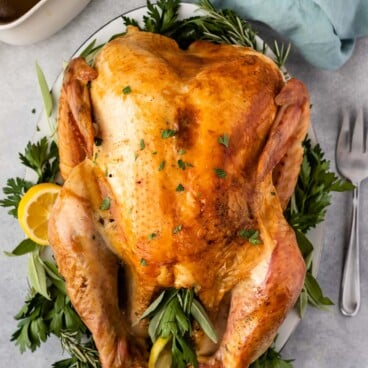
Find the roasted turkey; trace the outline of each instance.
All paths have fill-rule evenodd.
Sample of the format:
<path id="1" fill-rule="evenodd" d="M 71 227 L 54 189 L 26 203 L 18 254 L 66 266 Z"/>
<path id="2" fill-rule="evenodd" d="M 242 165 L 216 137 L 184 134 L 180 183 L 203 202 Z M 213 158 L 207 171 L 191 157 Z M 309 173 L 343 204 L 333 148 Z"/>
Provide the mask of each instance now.
<path id="1" fill-rule="evenodd" d="M 203 333 L 196 334 L 194 343 L 201 367 L 246 368 L 272 343 L 280 325 L 301 291 L 305 273 L 305 265 L 297 245 L 295 235 L 285 219 L 283 212 L 294 189 L 303 155 L 302 143 L 309 125 L 309 97 L 305 86 L 296 79 L 285 80 L 279 69 L 271 59 L 249 48 L 196 41 L 186 50 L 180 49 L 174 40 L 130 27 L 125 35 L 107 43 L 99 53 L 92 68 L 81 58 L 73 59 L 66 69 L 59 103 L 58 140 L 61 173 L 65 181 L 49 221 L 49 238 L 61 273 L 66 281 L 67 291 L 76 310 L 93 335 L 103 368 L 147 367 L 147 321 L 141 321 L 140 316 L 161 291 L 167 288 L 193 288 L 216 328 L 219 338 L 219 344 L 212 343 Z M 250 230 L 259 235 L 256 243 L 240 235 Z"/>

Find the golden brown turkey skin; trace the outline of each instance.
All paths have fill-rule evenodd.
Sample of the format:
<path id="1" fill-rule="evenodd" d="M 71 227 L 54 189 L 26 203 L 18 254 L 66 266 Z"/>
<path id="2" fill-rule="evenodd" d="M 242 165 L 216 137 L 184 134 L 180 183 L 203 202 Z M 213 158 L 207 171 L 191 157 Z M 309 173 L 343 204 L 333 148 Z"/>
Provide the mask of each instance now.
<path id="1" fill-rule="evenodd" d="M 309 99 L 304 84 L 294 79 L 286 83 L 277 67 L 270 59 L 248 48 L 196 42 L 186 51 L 180 50 L 174 41 L 165 37 L 129 28 L 127 35 L 109 42 L 98 55 L 95 67 L 98 76 L 93 75 L 81 59 L 72 61 L 65 75 L 60 109 L 59 128 L 59 137 L 73 137 L 77 125 L 77 135 L 85 148 L 79 164 L 68 161 L 69 171 L 65 171 L 66 182 L 53 211 L 49 227 L 49 237 L 73 304 L 93 334 L 104 367 L 146 367 L 144 347 L 147 326 L 138 319 L 163 287 L 194 288 L 216 326 L 221 341 L 215 346 L 199 333 L 195 337 L 198 356 L 204 367 L 246 367 L 270 345 L 280 324 L 300 293 L 305 273 L 305 266 L 297 246 L 294 234 L 283 217 L 283 210 L 294 188 L 302 156 L 301 144 L 309 124 Z M 85 123 L 87 115 L 78 116 L 78 101 L 84 109 L 89 103 L 83 87 L 73 98 L 69 87 L 86 69 L 91 81 L 90 95 L 94 121 L 100 145 L 93 146 L 93 156 L 88 153 L 93 140 Z M 240 235 L 242 230 L 259 230 L 261 244 L 254 245 Z M 59 144 L 62 159 L 78 148 L 77 139 L 71 146 Z M 119 261 L 125 270 L 125 282 L 118 284 Z M 123 292 L 123 304 L 117 297 Z M 230 142 L 224 145 L 224 136 Z M 101 206 L 107 200 L 110 206 Z"/>

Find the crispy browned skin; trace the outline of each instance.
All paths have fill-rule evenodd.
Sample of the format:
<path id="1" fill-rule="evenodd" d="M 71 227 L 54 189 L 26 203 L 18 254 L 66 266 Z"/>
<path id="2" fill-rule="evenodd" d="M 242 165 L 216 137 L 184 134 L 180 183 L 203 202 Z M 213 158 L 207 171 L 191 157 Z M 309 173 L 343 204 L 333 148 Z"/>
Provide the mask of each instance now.
<path id="1" fill-rule="evenodd" d="M 93 334 L 104 368 L 145 367 L 147 359 L 144 348 L 147 326 L 138 318 L 163 287 L 194 288 L 216 326 L 221 341 L 216 346 L 200 333 L 195 335 L 198 357 L 203 367 L 245 368 L 257 358 L 271 343 L 280 324 L 300 293 L 305 273 L 305 265 L 297 246 L 294 234 L 283 216 L 283 210 L 293 190 L 298 173 L 302 155 L 301 142 L 307 131 L 309 120 L 309 103 L 308 94 L 303 84 L 293 78 L 286 85 L 276 65 L 266 57 L 250 49 L 196 41 L 187 51 L 181 51 L 171 39 L 130 28 L 128 34 L 111 42 L 103 48 L 96 61 L 97 78 L 93 79 L 90 90 L 94 117 L 102 144 L 93 148 L 93 163 L 89 153 L 75 162 L 53 211 L 49 227 L 49 237 L 73 304 Z M 239 236 L 240 229 L 259 229 L 262 244 L 255 246 Z M 78 111 L 77 101 L 86 101 L 82 94 L 72 97 L 64 86 L 74 82 L 70 73 L 63 86 L 70 111 Z M 125 271 L 124 282 L 117 284 L 119 259 Z M 78 69 L 87 67 L 79 61 L 72 61 L 70 67 L 78 76 Z M 230 139 L 229 147 L 219 144 L 218 138 L 226 133 Z M 162 132 L 167 129 L 176 130 L 175 137 L 163 139 Z M 68 134 L 69 123 L 61 113 L 59 123 Z M 107 196 L 110 201 L 109 209 L 101 210 L 100 205 Z M 218 168 L 227 172 L 225 179 L 215 175 Z M 118 303 L 118 294 L 122 291 L 125 296 L 123 304 Z M 73 150 L 78 148 L 59 145 L 60 150 Z M 131 93 L 122 93 L 126 86 L 130 87 Z M 175 191 L 180 183 L 185 191 Z M 181 232 L 172 232 L 180 224 Z M 164 160 L 164 169 L 158 170 Z"/>
<path id="2" fill-rule="evenodd" d="M 59 102 L 58 135 L 58 142 L 60 157 L 60 168 L 61 174 L 64 179 L 68 176 L 72 168 L 82 161 L 85 157 L 92 158 L 93 153 L 94 133 L 92 122 L 91 111 L 90 97 L 87 84 L 98 76 L 96 72 L 93 68 L 88 66 L 82 58 L 77 58 L 67 66 L 64 75 L 64 79 Z"/>

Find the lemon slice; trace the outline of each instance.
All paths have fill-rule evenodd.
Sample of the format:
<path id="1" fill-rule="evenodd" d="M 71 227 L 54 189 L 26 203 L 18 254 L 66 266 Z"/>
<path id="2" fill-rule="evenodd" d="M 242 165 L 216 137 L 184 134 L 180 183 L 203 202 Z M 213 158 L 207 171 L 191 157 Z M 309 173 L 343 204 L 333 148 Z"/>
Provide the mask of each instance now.
<path id="1" fill-rule="evenodd" d="M 18 207 L 18 220 L 23 231 L 29 238 L 38 244 L 43 245 L 48 245 L 48 221 L 51 210 L 56 199 L 60 191 L 61 187 L 58 185 L 50 183 L 42 183 L 34 186 L 29 189 L 22 198 Z"/>
<path id="2" fill-rule="evenodd" d="M 167 346 L 171 339 L 170 337 L 159 337 L 153 345 L 151 350 L 149 359 L 148 368 L 170 368 L 172 363 L 172 359 L 171 350 L 167 348 Z"/>

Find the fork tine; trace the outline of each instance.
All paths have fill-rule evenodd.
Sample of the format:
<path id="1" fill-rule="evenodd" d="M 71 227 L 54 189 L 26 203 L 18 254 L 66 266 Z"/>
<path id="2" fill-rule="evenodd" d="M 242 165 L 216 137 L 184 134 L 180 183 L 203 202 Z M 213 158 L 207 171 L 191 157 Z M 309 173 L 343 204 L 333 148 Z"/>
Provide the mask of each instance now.
<path id="1" fill-rule="evenodd" d="M 342 123 L 341 125 L 337 141 L 336 150 L 337 158 L 343 153 L 350 151 L 350 142 L 351 138 L 350 133 L 350 116 L 348 112 L 344 110 L 343 115 Z"/>
<path id="2" fill-rule="evenodd" d="M 364 126 L 363 111 L 364 110 L 360 109 L 357 114 L 355 121 L 355 124 L 353 133 L 352 138 L 351 151 L 354 153 L 363 153 L 364 151 Z"/>

